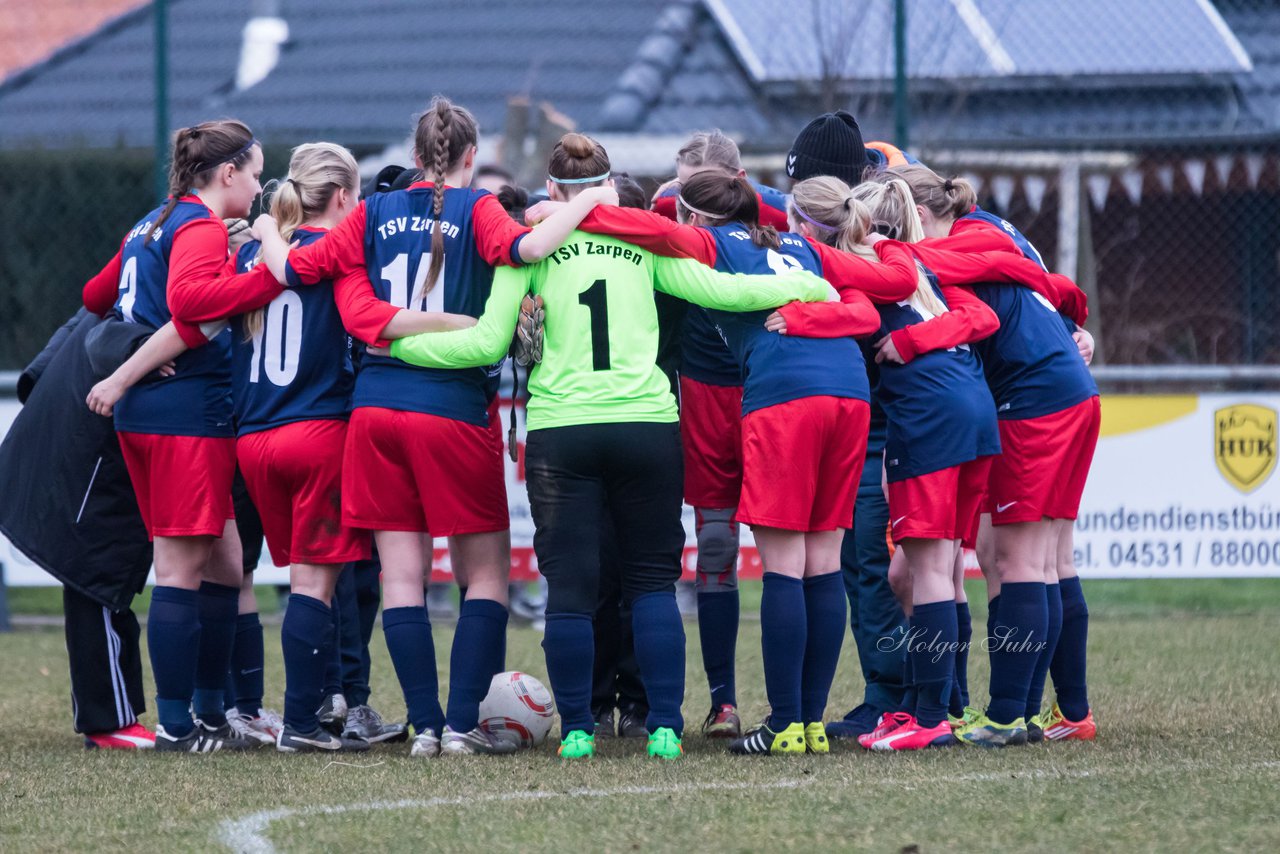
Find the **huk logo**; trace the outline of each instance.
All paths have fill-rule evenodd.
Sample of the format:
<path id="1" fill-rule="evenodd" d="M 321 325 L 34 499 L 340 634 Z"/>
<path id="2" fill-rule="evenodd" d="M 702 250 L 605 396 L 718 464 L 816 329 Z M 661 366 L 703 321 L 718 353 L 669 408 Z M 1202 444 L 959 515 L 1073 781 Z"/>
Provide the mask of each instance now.
<path id="1" fill-rule="evenodd" d="M 1276 467 L 1277 459 L 1277 412 L 1269 408 L 1251 404 L 1243 404 L 1216 410 L 1215 415 L 1215 460 L 1219 470 L 1227 481 L 1237 489 L 1246 494 L 1254 491 L 1266 481 Z"/>

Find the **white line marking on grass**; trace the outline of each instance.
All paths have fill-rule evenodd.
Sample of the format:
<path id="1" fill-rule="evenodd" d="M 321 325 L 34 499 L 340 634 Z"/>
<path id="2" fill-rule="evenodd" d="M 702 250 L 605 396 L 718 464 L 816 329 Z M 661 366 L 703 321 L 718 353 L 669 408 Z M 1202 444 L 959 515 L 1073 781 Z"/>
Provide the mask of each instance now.
<path id="1" fill-rule="evenodd" d="M 412 799 L 268 810 L 224 822 L 218 827 L 217 840 L 232 850 L 249 854 L 270 854 L 276 849 L 263 834 L 273 822 L 295 816 L 332 815 L 361 811 L 376 811 L 471 805 L 484 803 L 545 800 L 569 797 L 600 797 L 717 791 L 792 789 L 811 784 L 809 780 L 784 780 L 773 783 L 755 784 L 726 784 L 722 783 L 660 786 L 632 786 L 604 789 L 574 789 L 566 791 L 527 791 L 422 799 Z"/>
<path id="2" fill-rule="evenodd" d="M 658 786 L 631 786 L 603 789 L 580 788 L 563 791 L 526 791 L 332 805 L 323 805 L 262 811 L 237 819 L 227 819 L 220 824 L 216 834 L 217 841 L 233 851 L 248 854 L 273 854 L 275 848 L 264 834 L 273 822 L 294 817 L 317 815 L 336 815 L 351 812 L 376 811 L 471 805 L 485 803 L 547 800 L 568 797 L 601 797 L 720 791 L 761 791 L 800 788 L 822 783 L 856 786 L 895 786 L 910 790 L 916 788 L 918 783 L 948 784 L 993 782 L 1008 780 L 1060 780 L 1105 777 L 1112 771 L 1126 771 L 1125 766 L 1106 769 L 1020 769 L 1001 772 L 975 772 L 933 777 L 917 781 L 895 776 L 856 781 L 828 781 L 813 779 L 790 779 L 769 783 L 717 783 Z M 1203 768 L 1217 768 L 1215 763 L 1187 762 L 1168 764 L 1156 770 L 1185 772 Z M 1280 760 L 1251 763 L 1248 767 L 1268 770 L 1280 767 Z"/>
<path id="3" fill-rule="evenodd" d="M 320 770 L 327 771 L 330 767 L 337 766 L 357 768 L 372 768 L 384 765 L 386 763 L 381 761 L 369 764 L 352 763 L 339 761 L 334 760 L 328 763 Z"/>

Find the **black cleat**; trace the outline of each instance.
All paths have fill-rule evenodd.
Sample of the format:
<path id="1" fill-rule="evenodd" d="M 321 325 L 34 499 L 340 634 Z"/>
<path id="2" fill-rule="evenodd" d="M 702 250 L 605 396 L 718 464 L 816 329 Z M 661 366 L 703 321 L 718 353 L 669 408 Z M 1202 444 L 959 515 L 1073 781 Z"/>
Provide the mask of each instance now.
<path id="1" fill-rule="evenodd" d="M 157 726 L 155 750 L 159 752 L 194 753 L 204 754 L 223 751 L 242 751 L 255 749 L 259 744 L 244 737 L 226 724 L 217 728 L 209 728 L 197 720 L 193 729 L 187 735 L 180 737 L 170 736 L 162 726 Z"/>
<path id="2" fill-rule="evenodd" d="M 363 752 L 369 750 L 369 743 L 363 740 L 337 736 L 321 727 L 310 733 L 301 733 L 286 724 L 276 742 L 276 750 L 285 753 L 331 752 Z"/>

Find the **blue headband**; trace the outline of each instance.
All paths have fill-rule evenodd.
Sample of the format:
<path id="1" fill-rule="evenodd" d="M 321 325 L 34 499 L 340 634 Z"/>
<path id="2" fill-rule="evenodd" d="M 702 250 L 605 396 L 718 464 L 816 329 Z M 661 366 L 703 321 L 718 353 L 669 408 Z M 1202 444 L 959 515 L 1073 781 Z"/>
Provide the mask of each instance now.
<path id="1" fill-rule="evenodd" d="M 571 185 L 592 183 L 602 181 L 610 177 L 611 171 L 607 171 L 599 176 L 570 179 L 562 179 L 549 174 L 548 177 L 553 183 Z"/>

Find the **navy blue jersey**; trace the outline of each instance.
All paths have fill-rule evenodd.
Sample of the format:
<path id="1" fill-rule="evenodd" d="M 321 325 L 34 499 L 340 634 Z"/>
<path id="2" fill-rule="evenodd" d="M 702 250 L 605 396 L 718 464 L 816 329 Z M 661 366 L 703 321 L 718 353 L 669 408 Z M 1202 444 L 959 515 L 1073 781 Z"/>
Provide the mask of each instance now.
<path id="1" fill-rule="evenodd" d="M 986 222 L 996 227 L 1008 235 L 1025 257 L 1037 264 L 1043 269 L 1049 271 L 1040 253 L 1029 240 L 1014 226 L 1006 220 L 976 206 L 975 209 L 961 218 L 965 219 Z"/>
<path id="2" fill-rule="evenodd" d="M 1098 394 L 1097 387 L 1076 346 L 1053 306 L 1043 297 L 1031 289 L 1000 284 L 978 284 L 972 290 L 999 316 L 1000 328 L 994 335 L 975 344 L 1001 419 L 1028 419 L 1061 411 Z"/>
<path id="3" fill-rule="evenodd" d="M 767 331 L 763 326 L 769 311 L 739 313 L 708 311 L 734 356 L 743 367 L 743 415 L 762 408 L 805 397 L 824 396 L 869 400 L 869 389 L 861 350 L 852 338 L 821 339 L 786 336 Z M 778 273 L 801 268 L 821 276 L 821 263 L 816 253 L 803 238 L 787 233 L 780 234 L 781 246 L 778 250 L 760 248 L 753 243 L 745 226 L 732 224 L 708 228 L 716 241 L 717 255 L 715 268 L 724 272 L 757 274 Z"/>
<path id="4" fill-rule="evenodd" d="M 886 412 L 888 419 L 884 458 L 888 482 L 896 482 L 934 472 L 1001 452 L 996 409 L 979 361 L 966 343 L 952 348 L 922 353 L 906 364 L 880 363 L 874 394 Z M 876 305 L 883 323 L 873 339 L 877 341 L 895 331 L 935 317 L 914 295 L 910 299 L 887 305 Z M 933 274 L 928 275 L 936 296 L 946 304 Z"/>
<path id="5" fill-rule="evenodd" d="M 225 437 L 233 436 L 231 395 L 230 332 L 225 330 L 206 345 L 183 353 L 175 361 L 175 375 L 131 388 L 114 408 L 114 420 L 117 431 L 166 435 Z M 180 201 L 151 241 L 148 237 L 164 206 L 147 214 L 128 234 L 122 247 L 119 291 L 114 309 L 119 318 L 158 329 L 172 319 L 166 298 L 170 255 L 175 234 L 186 223 L 214 216 L 208 207 L 198 201 Z"/>
<path id="6" fill-rule="evenodd" d="M 367 198 L 364 249 L 369 277 L 378 298 L 397 307 L 480 316 L 491 290 L 493 271 L 477 251 L 471 212 L 478 198 L 487 191 L 449 188 L 444 191 L 444 202 L 439 224 L 431 217 L 435 188 L 416 186 L 410 189 L 377 194 Z M 483 426 L 487 425 L 487 406 L 502 362 L 486 368 L 438 369 L 417 367 L 393 358 L 366 354 L 362 361 L 353 396 L 353 407 L 370 406 L 425 413 Z M 445 262 L 434 288 L 423 294 L 430 257 L 432 228 L 442 229 L 445 248 Z"/>
<path id="7" fill-rule="evenodd" d="M 681 340 L 681 374 L 690 379 L 707 384 L 719 386 L 742 386 L 742 371 L 737 360 L 726 344 L 715 324 L 703 308 L 691 305 L 685 315 Z"/>
<path id="8" fill-rule="evenodd" d="M 300 421 L 323 419 L 345 419 L 349 416 L 354 378 L 350 355 L 351 345 L 334 301 L 332 280 L 286 290 L 265 307 L 258 333 L 250 337 L 246 335 L 244 314 L 232 320 L 232 373 L 234 409 L 237 436 Z M 260 243 L 251 241 L 241 246 L 236 255 L 237 272 L 244 273 L 256 266 Z M 304 228 L 296 229 L 292 238 L 304 246 L 321 238 L 327 231 Z"/>

